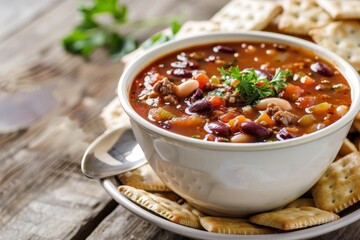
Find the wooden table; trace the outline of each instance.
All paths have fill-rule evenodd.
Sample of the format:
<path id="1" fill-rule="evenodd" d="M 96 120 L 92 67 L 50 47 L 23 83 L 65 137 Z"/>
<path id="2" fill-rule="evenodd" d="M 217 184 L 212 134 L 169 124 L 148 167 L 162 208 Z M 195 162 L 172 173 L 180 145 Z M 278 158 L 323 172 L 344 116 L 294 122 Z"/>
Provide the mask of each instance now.
<path id="1" fill-rule="evenodd" d="M 119 61 L 112 61 L 100 50 L 88 61 L 65 53 L 58 42 L 75 24 L 79 19 L 76 10 L 77 0 L 0 0 L 0 132 L 0 235 L 0 239 L 188 239 L 162 229 L 134 215 L 112 200 L 96 180 L 89 180 L 80 171 L 80 159 L 85 149 L 91 141 L 106 129 L 99 118 L 102 108 L 115 98 L 115 88 L 123 67 Z M 169 16 L 186 12 L 185 19 L 200 20 L 207 20 L 225 4 L 227 0 L 208 1 L 174 0 L 127 0 L 131 18 L 147 18 L 164 15 Z M 360 239 L 360 221 L 347 227 L 315 239 Z M 138 39 L 145 39 L 150 33 L 160 29 L 151 29 L 140 34 Z"/>

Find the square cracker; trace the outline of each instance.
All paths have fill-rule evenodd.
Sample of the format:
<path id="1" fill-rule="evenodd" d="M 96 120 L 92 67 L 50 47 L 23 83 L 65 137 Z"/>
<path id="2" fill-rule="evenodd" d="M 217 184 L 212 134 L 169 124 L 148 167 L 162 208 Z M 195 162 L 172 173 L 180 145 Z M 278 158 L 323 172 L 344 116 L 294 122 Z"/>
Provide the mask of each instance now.
<path id="1" fill-rule="evenodd" d="M 360 1 L 358 0 L 317 0 L 318 5 L 319 5 L 326 11 L 330 14 L 332 18 L 337 20 L 352 19 L 360 19 Z"/>
<path id="2" fill-rule="evenodd" d="M 100 118 L 104 124 L 107 129 L 110 129 L 123 126 L 126 125 L 130 125 L 130 121 L 129 117 L 125 113 L 118 99 L 119 98 L 114 98 L 108 105 L 104 107 L 100 115 Z"/>
<path id="3" fill-rule="evenodd" d="M 278 232 L 273 229 L 259 226 L 252 224 L 246 219 L 227 218 L 221 217 L 216 217 L 206 216 L 199 219 L 201 224 L 207 231 L 216 233 L 229 234 L 255 235 L 262 234 L 270 234 Z"/>
<path id="4" fill-rule="evenodd" d="M 195 228 L 201 228 L 200 222 L 199 218 L 185 207 L 182 206 L 177 203 L 167 199 L 142 190 L 131 187 L 131 186 L 122 185 L 117 189 L 123 194 L 132 201 L 146 209 L 159 215 L 173 222 L 190 227 Z"/>
<path id="5" fill-rule="evenodd" d="M 347 138 L 346 138 L 343 143 L 338 153 L 339 156 L 344 156 L 351 153 L 356 151 L 358 150 L 354 143 L 353 143 Z"/>
<path id="6" fill-rule="evenodd" d="M 331 212 L 337 213 L 354 204 L 360 200 L 360 154 L 358 151 L 347 155 L 339 159 L 335 162 L 333 162 L 325 173 L 315 185 L 313 188 L 313 194 L 316 206 L 321 209 Z"/>
<path id="7" fill-rule="evenodd" d="M 276 211 L 263 213 L 250 217 L 250 222 L 261 225 L 272 227 L 283 230 L 294 230 L 322 224 L 330 222 L 340 218 L 338 215 L 316 208 L 312 207 L 300 207 L 296 208 L 286 208 Z"/>
<path id="8" fill-rule="evenodd" d="M 331 23 L 326 26 L 319 28 L 311 30 L 309 34 L 316 43 L 322 46 L 327 48 L 332 51 L 344 58 L 353 65 L 356 70 L 360 71 L 360 22 L 354 21 L 339 21 Z"/>
<path id="9" fill-rule="evenodd" d="M 211 18 L 211 21 L 220 24 L 220 30 L 225 31 L 248 30 L 261 30 L 265 28 L 282 10 L 281 5 L 273 1 L 263 0 L 233 0 L 226 5 L 216 14 Z"/>
<path id="10" fill-rule="evenodd" d="M 184 23 L 180 30 L 179 31 L 176 35 L 175 38 L 181 38 L 189 36 L 199 35 L 205 33 L 207 33 L 216 32 L 220 30 L 219 24 L 209 21 L 189 21 L 185 23 Z"/>
<path id="11" fill-rule="evenodd" d="M 296 207 L 294 208 L 305 207 L 315 207 L 315 203 L 313 199 L 311 198 L 299 198 L 295 200 L 286 205 L 285 208 L 292 208 Z"/>
<path id="12" fill-rule="evenodd" d="M 279 19 L 279 23 L 278 27 L 280 31 L 291 34 L 307 35 L 310 29 L 321 27 L 331 22 L 331 17 L 321 8 L 317 4 L 314 0 L 284 0 L 282 3 L 283 8 L 283 12 Z"/>
<path id="13" fill-rule="evenodd" d="M 120 175 L 119 176 L 120 181 L 125 185 L 127 185 L 140 189 L 148 191 L 168 192 L 172 192 L 171 191 L 160 179 L 152 169 L 149 164 L 140 167 L 134 170 L 124 173 Z"/>

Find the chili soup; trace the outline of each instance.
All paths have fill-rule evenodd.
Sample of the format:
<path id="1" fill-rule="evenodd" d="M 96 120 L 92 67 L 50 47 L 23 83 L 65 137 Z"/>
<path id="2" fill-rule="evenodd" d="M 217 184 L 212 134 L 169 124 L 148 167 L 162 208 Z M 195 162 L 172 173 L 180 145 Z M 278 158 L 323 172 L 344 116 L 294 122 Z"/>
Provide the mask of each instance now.
<path id="1" fill-rule="evenodd" d="M 231 43 L 202 45 L 189 48 L 169 54 L 158 59 L 149 65 L 137 75 L 131 86 L 130 97 L 130 102 L 133 109 L 146 120 L 166 130 L 189 137 L 210 141 L 239 143 L 248 142 L 257 142 L 280 141 L 297 137 L 317 131 L 333 123 L 346 114 L 351 104 L 351 97 L 349 85 L 343 76 L 330 63 L 311 52 L 294 46 L 274 43 L 248 42 L 235 42 Z"/>

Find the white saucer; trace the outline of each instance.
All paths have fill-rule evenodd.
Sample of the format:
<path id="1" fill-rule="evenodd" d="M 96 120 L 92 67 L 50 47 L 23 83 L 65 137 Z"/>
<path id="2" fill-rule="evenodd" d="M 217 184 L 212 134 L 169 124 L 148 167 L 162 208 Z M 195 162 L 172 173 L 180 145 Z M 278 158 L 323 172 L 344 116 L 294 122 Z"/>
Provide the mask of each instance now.
<path id="1" fill-rule="evenodd" d="M 140 207 L 124 196 L 117 190 L 119 184 L 114 177 L 113 177 L 100 180 L 101 184 L 112 197 L 115 200 L 124 207 L 135 214 L 144 219 L 162 228 L 187 237 L 199 239 L 214 240 L 222 239 L 223 240 L 266 240 L 280 240 L 285 239 L 289 240 L 294 239 L 294 240 L 311 238 L 331 232 L 344 227 L 360 219 L 360 204 L 345 210 L 346 214 L 341 215 L 341 218 L 335 221 L 325 224 L 300 230 L 275 234 L 257 235 L 243 235 L 223 234 L 213 233 L 202 230 L 195 229 L 171 222 Z"/>

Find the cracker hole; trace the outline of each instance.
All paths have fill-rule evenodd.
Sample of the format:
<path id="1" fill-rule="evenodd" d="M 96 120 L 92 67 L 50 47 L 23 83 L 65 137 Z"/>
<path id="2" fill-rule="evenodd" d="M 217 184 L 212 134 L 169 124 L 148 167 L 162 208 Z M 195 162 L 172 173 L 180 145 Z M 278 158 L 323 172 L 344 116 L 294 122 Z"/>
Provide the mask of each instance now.
<path id="1" fill-rule="evenodd" d="M 349 176 L 347 174 L 344 178 L 345 180 L 348 179 Z"/>
<path id="2" fill-rule="evenodd" d="M 336 202 L 333 198 L 332 203 L 334 204 Z"/>
<path id="3" fill-rule="evenodd" d="M 293 17 L 297 18 L 298 19 L 299 18 L 299 14 L 297 13 L 293 13 Z"/>
<path id="4" fill-rule="evenodd" d="M 352 194 L 353 193 L 353 189 L 350 189 L 349 192 L 349 194 Z"/>
<path id="5" fill-rule="evenodd" d="M 333 185 L 331 185 L 330 184 L 329 189 L 332 189 L 333 187 Z"/>

